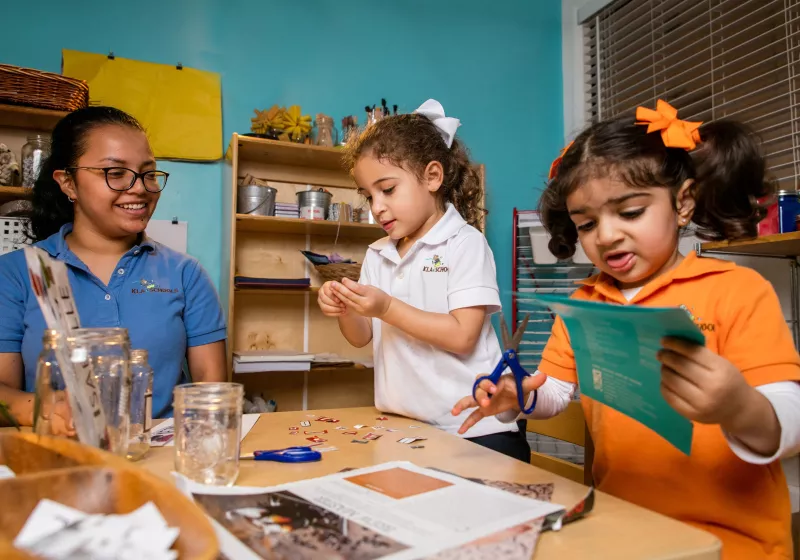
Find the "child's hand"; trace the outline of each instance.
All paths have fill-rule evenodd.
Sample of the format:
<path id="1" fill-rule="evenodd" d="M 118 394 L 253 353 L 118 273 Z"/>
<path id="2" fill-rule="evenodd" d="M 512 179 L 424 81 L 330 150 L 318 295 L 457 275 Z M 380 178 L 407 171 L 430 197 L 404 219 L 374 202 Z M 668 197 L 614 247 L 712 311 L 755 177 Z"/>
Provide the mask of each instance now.
<path id="1" fill-rule="evenodd" d="M 688 419 L 706 424 L 719 424 L 725 427 L 730 426 L 741 411 L 752 390 L 739 370 L 729 361 L 705 347 L 675 338 L 666 338 L 662 341 L 663 347 L 656 356 L 662 364 L 661 373 L 661 391 L 665 399 L 675 410 Z"/>
<path id="2" fill-rule="evenodd" d="M 338 283 L 334 282 L 332 286 L 335 294 L 342 303 L 349 309 L 365 317 L 372 317 L 379 318 L 387 313 L 392 298 L 380 289 L 373 286 L 360 284 L 349 279 L 345 278 L 342 283 Z"/>
<path id="3" fill-rule="evenodd" d="M 463 423 L 457 433 L 463 434 L 485 417 L 492 416 L 511 410 L 520 411 L 517 395 L 516 381 L 513 375 L 506 374 L 501 376 L 497 386 L 487 379 L 481 382 L 475 393 L 475 398 L 471 395 L 463 398 L 454 406 L 451 412 L 453 416 L 458 416 L 466 409 L 478 407 Z M 535 375 L 526 377 L 523 381 L 524 401 L 527 402 L 531 392 L 540 387 L 546 381 L 547 376 L 541 372 Z"/>
<path id="4" fill-rule="evenodd" d="M 346 315 L 348 309 L 334 293 L 332 286 L 335 282 L 329 281 L 323 284 L 318 293 L 318 304 L 324 315 L 331 317 L 338 317 Z"/>

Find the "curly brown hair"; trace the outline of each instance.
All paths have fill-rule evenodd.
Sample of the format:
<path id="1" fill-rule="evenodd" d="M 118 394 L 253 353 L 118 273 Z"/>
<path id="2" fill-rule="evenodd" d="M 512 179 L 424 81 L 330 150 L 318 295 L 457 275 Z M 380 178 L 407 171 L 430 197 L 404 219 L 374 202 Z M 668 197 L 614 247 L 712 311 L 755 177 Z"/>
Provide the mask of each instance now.
<path id="1" fill-rule="evenodd" d="M 657 187 L 670 188 L 674 196 L 687 179 L 693 179 L 695 183 L 693 190 L 696 205 L 692 221 L 697 226 L 696 235 L 705 240 L 732 240 L 757 237 L 757 223 L 767 214 L 759 200 L 774 193 L 774 183 L 767 178 L 767 165 L 760 151 L 760 143 L 751 130 L 741 123 L 722 120 L 705 124 L 699 129 L 702 141 L 692 152 L 677 148 L 666 148 L 659 133 L 648 133 L 645 126 L 635 124 L 631 118 L 599 122 L 582 132 L 565 153 L 554 177 L 547 185 L 539 201 L 542 223 L 551 236 L 549 250 L 560 259 L 568 259 L 574 254 L 579 234 L 567 211 L 566 198 L 589 179 L 612 178 L 638 188 Z"/>
<path id="2" fill-rule="evenodd" d="M 405 114 L 387 117 L 367 127 L 349 139 L 344 150 L 345 165 L 351 174 L 360 157 L 367 153 L 380 160 L 386 160 L 413 173 L 421 180 L 424 172 L 430 162 L 439 161 L 444 169 L 443 183 L 437 192 L 443 210 L 446 202 L 451 202 L 462 216 L 471 225 L 479 229 L 481 219 L 487 212 L 480 204 L 483 195 L 480 176 L 475 166 L 471 161 L 466 147 L 455 138 L 450 149 L 431 120 L 421 114 Z"/>

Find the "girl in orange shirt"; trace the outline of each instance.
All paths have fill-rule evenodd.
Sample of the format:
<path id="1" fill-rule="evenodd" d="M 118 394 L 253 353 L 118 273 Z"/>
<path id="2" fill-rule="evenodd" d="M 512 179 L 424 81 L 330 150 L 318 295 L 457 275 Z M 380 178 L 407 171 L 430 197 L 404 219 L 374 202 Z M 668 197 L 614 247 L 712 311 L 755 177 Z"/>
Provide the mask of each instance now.
<path id="1" fill-rule="evenodd" d="M 551 236 L 550 250 L 561 259 L 572 257 L 578 241 L 601 274 L 585 282 L 572 296 L 579 299 L 650 306 L 683 306 L 704 329 L 706 346 L 699 346 L 675 339 L 665 339 L 658 357 L 662 364 L 662 394 L 667 402 L 695 424 L 691 455 L 686 456 L 644 426 L 609 407 L 580 398 L 595 448 L 592 476 L 598 489 L 712 532 L 723 541 L 723 558 L 790 558 L 791 552 L 789 493 L 779 460 L 800 450 L 800 361 L 773 288 L 758 273 L 727 261 L 680 254 L 678 244 L 681 231 L 693 221 L 698 237 L 715 240 L 756 237 L 756 224 L 766 213 L 755 201 L 773 192 L 758 145 L 745 127 L 735 122 L 693 123 L 677 120 L 677 111 L 661 100 L 656 111 L 639 108 L 635 117 L 594 124 L 577 137 L 554 163 L 549 182 L 540 200 L 541 219 Z M 567 408 L 577 385 L 575 362 L 565 325 L 557 318 L 537 373 L 524 382 L 528 407 L 537 392 L 536 410 L 521 418 L 513 376 L 504 376 L 496 386 L 485 380 L 475 394 L 456 403 L 453 414 L 477 407 L 461 428 L 462 434 L 483 417 L 494 415 L 504 421 L 550 418 Z"/>

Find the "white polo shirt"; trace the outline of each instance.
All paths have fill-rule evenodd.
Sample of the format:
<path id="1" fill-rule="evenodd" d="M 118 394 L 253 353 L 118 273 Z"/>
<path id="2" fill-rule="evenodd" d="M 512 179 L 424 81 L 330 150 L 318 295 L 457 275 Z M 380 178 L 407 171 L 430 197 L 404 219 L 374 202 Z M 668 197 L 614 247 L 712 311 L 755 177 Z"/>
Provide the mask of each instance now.
<path id="1" fill-rule="evenodd" d="M 477 306 L 487 306 L 487 314 L 475 349 L 468 355 L 455 355 L 421 341 L 378 319 L 372 320 L 375 373 L 375 404 L 378 409 L 419 419 L 454 434 L 471 411 L 465 411 L 460 417 L 453 417 L 450 412 L 456 401 L 470 394 L 476 376 L 481 373 L 492 373 L 501 357 L 502 353 L 489 316 L 501 309 L 493 255 L 483 234 L 465 222 L 452 204 L 448 204 L 444 215 L 423 238 L 415 242 L 403 258 L 399 256 L 394 242 L 388 236 L 370 245 L 362 265 L 360 283 L 376 286 L 395 298 L 424 311 L 446 314 L 455 309 Z M 477 423 L 466 435 L 472 437 L 517 430 L 516 424 L 503 424 L 492 416 Z"/>

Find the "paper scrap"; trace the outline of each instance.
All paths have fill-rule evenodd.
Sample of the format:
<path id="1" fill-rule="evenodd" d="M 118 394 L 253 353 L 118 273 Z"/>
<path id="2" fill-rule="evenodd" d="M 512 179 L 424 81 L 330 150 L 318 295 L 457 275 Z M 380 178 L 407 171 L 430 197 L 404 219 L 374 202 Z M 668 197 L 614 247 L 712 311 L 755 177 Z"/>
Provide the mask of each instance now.
<path id="1" fill-rule="evenodd" d="M 343 434 L 350 435 L 357 435 L 358 432 L 357 431 L 347 430 L 349 431 L 344 431 Z"/>
<path id="2" fill-rule="evenodd" d="M 321 431 L 304 431 L 304 434 L 307 435 L 328 434 L 328 430 L 323 430 Z"/>
<path id="3" fill-rule="evenodd" d="M 308 427 L 311 425 L 309 421 L 301 421 L 300 424 L 301 427 Z"/>
<path id="4" fill-rule="evenodd" d="M 406 444 L 410 444 L 415 442 L 418 441 L 423 441 L 427 438 L 411 437 L 406 437 L 399 440 L 398 439 L 398 443 Z"/>
<path id="5" fill-rule="evenodd" d="M 368 427 L 366 425 L 356 424 L 358 425 L 354 425 L 354 428 L 358 430 Z"/>
<path id="6" fill-rule="evenodd" d="M 300 429 L 297 427 L 289 427 L 289 430 L 292 431 L 297 431 Z"/>
<path id="7" fill-rule="evenodd" d="M 329 452 L 338 450 L 338 448 L 334 446 L 330 446 L 326 447 L 319 447 L 315 450 L 321 453 Z"/>
<path id="8" fill-rule="evenodd" d="M 14 471 L 7 466 L 5 465 L 0 465 L 0 479 L 15 478 L 16 475 L 15 475 Z"/>
<path id="9" fill-rule="evenodd" d="M 372 441 L 377 440 L 383 436 L 381 434 L 377 434 L 370 432 L 371 433 L 367 433 L 363 438 L 365 440 Z"/>
<path id="10" fill-rule="evenodd" d="M 422 449 L 426 447 L 423 445 L 411 445 L 410 448 L 413 449 Z"/>
<path id="11" fill-rule="evenodd" d="M 150 560 L 173 559 L 177 557 L 177 552 L 169 550 L 179 535 L 179 529 L 169 527 L 155 505 L 150 502 L 128 514 L 91 515 L 44 498 L 38 503 L 14 541 L 14 546 L 37 556 L 58 560 L 70 558 L 115 558 L 123 560 L 143 558 Z"/>
<path id="12" fill-rule="evenodd" d="M 363 444 L 367 444 L 370 442 L 362 440 L 355 439 L 350 442 L 352 443 Z"/>
<path id="13" fill-rule="evenodd" d="M 174 446 L 174 418 L 169 418 L 160 423 L 151 430 L 151 447 L 155 447 Z M 254 413 L 250 414 L 243 414 L 242 416 L 240 441 L 242 441 L 252 429 L 260 417 L 260 413 Z"/>

